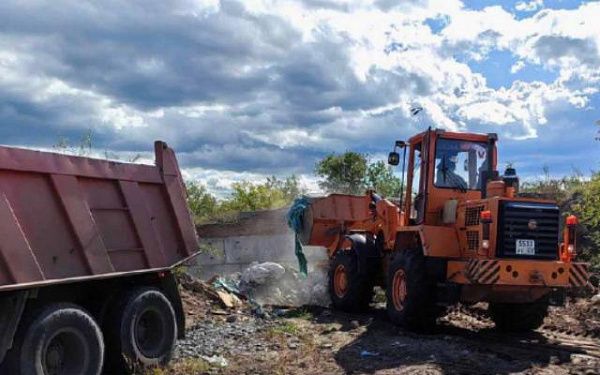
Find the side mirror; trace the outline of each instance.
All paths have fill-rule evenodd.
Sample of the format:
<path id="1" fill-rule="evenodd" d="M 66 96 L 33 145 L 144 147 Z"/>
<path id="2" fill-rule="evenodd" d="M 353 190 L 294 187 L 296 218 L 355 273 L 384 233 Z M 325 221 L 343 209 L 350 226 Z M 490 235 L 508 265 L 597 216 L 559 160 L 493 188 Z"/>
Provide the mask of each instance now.
<path id="1" fill-rule="evenodd" d="M 393 151 L 389 153 L 388 160 L 388 164 L 395 166 L 399 165 L 400 157 L 399 153 L 394 151 Z"/>

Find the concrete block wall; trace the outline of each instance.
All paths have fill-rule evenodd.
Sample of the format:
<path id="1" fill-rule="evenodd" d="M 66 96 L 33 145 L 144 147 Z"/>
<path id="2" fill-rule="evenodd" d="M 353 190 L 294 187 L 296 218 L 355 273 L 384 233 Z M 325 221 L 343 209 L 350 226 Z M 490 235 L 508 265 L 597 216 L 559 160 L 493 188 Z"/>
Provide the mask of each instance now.
<path id="1" fill-rule="evenodd" d="M 211 224 L 197 227 L 203 251 L 189 265 L 189 273 L 204 280 L 216 275 L 226 275 L 242 271 L 253 262 L 265 262 L 270 261 L 294 267 L 298 266 L 295 249 L 294 233 L 285 224 L 285 214 L 288 209 L 254 212 L 256 213 L 245 213 L 242 219 L 232 224 Z M 305 247 L 304 251 L 310 264 L 326 259 L 326 253 L 324 249 L 316 247 Z"/>

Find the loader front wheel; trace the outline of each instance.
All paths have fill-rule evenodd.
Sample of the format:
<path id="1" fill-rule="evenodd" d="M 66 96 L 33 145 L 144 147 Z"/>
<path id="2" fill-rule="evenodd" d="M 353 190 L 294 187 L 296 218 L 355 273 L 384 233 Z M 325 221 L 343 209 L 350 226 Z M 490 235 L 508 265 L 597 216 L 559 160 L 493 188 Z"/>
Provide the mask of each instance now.
<path id="1" fill-rule="evenodd" d="M 367 309 L 373 295 L 373 284 L 366 273 L 361 273 L 359 269 L 357 256 L 353 250 L 339 250 L 331 261 L 329 273 L 329 290 L 333 306 L 337 309 L 348 312 L 363 311 Z"/>
<path id="2" fill-rule="evenodd" d="M 541 326 L 548 312 L 548 304 L 544 302 L 536 302 L 534 303 L 523 303 L 519 304 L 501 303 L 490 303 L 488 310 L 496 326 L 496 330 L 507 332 L 520 332 L 534 330 Z"/>
<path id="3" fill-rule="evenodd" d="M 388 316 L 393 323 L 412 330 L 431 330 L 434 326 L 437 315 L 432 284 L 426 276 L 425 261 L 423 254 L 419 251 L 413 250 L 408 250 L 397 253 L 390 262 L 388 270 L 386 291 Z"/>

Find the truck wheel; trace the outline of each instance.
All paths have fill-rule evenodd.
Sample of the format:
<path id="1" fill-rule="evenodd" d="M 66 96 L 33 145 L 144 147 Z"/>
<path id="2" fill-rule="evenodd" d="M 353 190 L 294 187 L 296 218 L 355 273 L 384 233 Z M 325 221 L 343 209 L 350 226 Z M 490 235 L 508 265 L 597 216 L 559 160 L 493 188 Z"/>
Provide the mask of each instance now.
<path id="1" fill-rule="evenodd" d="M 358 260 L 354 251 L 338 250 L 330 264 L 329 275 L 329 290 L 333 306 L 337 309 L 349 312 L 363 311 L 367 309 L 373 297 L 373 285 L 367 273 L 363 274 L 359 273 Z"/>
<path id="2" fill-rule="evenodd" d="M 107 361 L 111 370 L 117 373 L 124 373 L 134 371 L 139 367 L 143 368 L 166 365 L 171 359 L 177 336 L 177 327 L 175 313 L 171 303 L 165 295 L 157 289 L 151 288 L 142 288 L 124 296 L 110 318 L 110 326 L 106 330 L 108 348 L 107 352 L 108 356 Z"/>
<path id="3" fill-rule="evenodd" d="M 24 335 L 18 339 L 8 360 L 11 374 L 34 375 L 64 375 L 87 374 L 100 374 L 103 366 L 104 350 L 104 344 L 102 332 L 92 316 L 76 305 L 68 304 L 55 304 L 44 309 L 23 326 L 25 330 Z"/>
<path id="4" fill-rule="evenodd" d="M 498 330 L 508 332 L 519 332 L 537 329 L 541 326 L 548 312 L 548 304 L 544 302 L 537 302 L 535 303 L 512 304 L 506 303 L 490 303 L 488 310 Z"/>
<path id="5" fill-rule="evenodd" d="M 393 323 L 412 330 L 429 330 L 433 328 L 437 317 L 432 283 L 427 279 L 424 256 L 420 251 L 412 250 L 405 250 L 395 255 L 389 264 L 386 291 L 388 316 Z"/>

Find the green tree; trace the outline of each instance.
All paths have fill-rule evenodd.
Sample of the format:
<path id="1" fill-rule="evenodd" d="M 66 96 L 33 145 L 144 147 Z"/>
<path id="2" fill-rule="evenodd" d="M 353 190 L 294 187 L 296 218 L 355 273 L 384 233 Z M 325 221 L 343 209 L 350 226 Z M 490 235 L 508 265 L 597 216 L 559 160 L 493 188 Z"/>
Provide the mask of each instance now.
<path id="1" fill-rule="evenodd" d="M 600 173 L 594 173 L 589 180 L 576 170 L 572 175 L 560 178 L 551 178 L 548 167 L 544 167 L 544 178 L 524 183 L 521 190 L 523 194 L 534 197 L 553 200 L 558 203 L 563 217 L 562 222 L 567 215 L 574 214 L 579 218 L 577 248 L 578 254 L 576 259 L 590 262 L 594 272 L 600 272 Z"/>
<path id="2" fill-rule="evenodd" d="M 187 196 L 187 201 L 194 218 L 197 223 L 212 219 L 218 212 L 218 204 L 217 200 L 213 195 L 209 193 L 205 186 L 197 182 L 186 182 Z"/>
<path id="3" fill-rule="evenodd" d="M 393 168 L 382 161 L 377 161 L 369 165 L 366 172 L 365 181 L 366 186 L 373 189 L 378 193 L 386 197 L 396 197 L 400 194 L 401 180 L 393 174 Z"/>
<path id="4" fill-rule="evenodd" d="M 318 183 L 321 188 L 330 193 L 363 194 L 368 188 L 372 188 L 380 194 L 387 197 L 398 196 L 401 184 L 401 179 L 394 175 L 392 167 L 388 166 L 384 161 L 369 162 L 367 154 L 352 152 L 346 152 L 340 155 L 332 154 L 328 155 L 317 163 L 315 167 L 315 173 L 324 180 Z"/>
<path id="5" fill-rule="evenodd" d="M 246 181 L 232 184 L 232 192 L 230 197 L 221 203 L 222 210 L 227 212 L 254 211 L 264 209 L 280 208 L 290 204 L 296 197 L 302 193 L 298 180 L 296 176 L 292 176 L 282 180 L 273 176 L 268 178 L 264 183 L 257 184 Z"/>
<path id="6" fill-rule="evenodd" d="M 262 183 L 252 183 L 248 181 L 243 181 L 232 184 L 232 192 L 228 198 L 220 200 L 208 192 L 205 186 L 197 182 L 188 182 L 186 186 L 188 203 L 197 223 L 210 222 L 226 222 L 235 220 L 239 212 L 279 208 L 287 206 L 298 196 L 304 193 L 296 176 L 292 175 L 281 180 L 273 176 L 268 178 Z"/>
<path id="7" fill-rule="evenodd" d="M 266 184 L 269 188 L 281 191 L 285 204 L 291 203 L 294 199 L 304 193 L 303 189 L 300 186 L 297 176 L 293 175 L 282 180 L 278 179 L 274 176 L 267 178 Z"/>
<path id="8" fill-rule="evenodd" d="M 362 194 L 366 188 L 365 183 L 365 178 L 367 171 L 367 155 L 360 153 L 348 151 L 340 155 L 333 153 L 328 155 L 317 163 L 315 167 L 315 174 L 324 179 L 319 182 L 319 186 L 326 191 L 332 193 Z"/>
<path id="9" fill-rule="evenodd" d="M 580 219 L 580 225 L 582 241 L 580 241 L 580 251 L 583 259 L 590 261 L 594 270 L 600 273 L 600 173 L 596 172 L 589 181 L 584 182 L 579 190 L 579 193 L 573 205 L 573 211 Z"/>
<path id="10" fill-rule="evenodd" d="M 581 212 L 581 219 L 591 226 L 600 229 L 600 173 L 595 173 L 589 181 L 585 183 L 585 187 L 582 192 L 581 202 L 580 206 Z"/>

